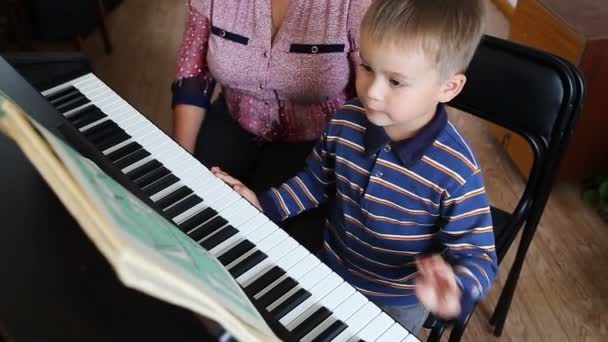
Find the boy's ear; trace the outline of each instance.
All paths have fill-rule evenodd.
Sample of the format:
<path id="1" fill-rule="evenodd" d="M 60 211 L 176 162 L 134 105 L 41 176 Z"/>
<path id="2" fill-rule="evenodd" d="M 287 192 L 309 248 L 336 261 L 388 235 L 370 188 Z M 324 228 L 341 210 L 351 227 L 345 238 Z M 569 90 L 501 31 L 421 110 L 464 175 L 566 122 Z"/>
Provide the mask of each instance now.
<path id="1" fill-rule="evenodd" d="M 450 101 L 460 93 L 464 86 L 466 82 L 466 76 L 461 73 L 453 75 L 443 82 L 440 90 L 439 97 L 439 103 L 446 103 Z"/>

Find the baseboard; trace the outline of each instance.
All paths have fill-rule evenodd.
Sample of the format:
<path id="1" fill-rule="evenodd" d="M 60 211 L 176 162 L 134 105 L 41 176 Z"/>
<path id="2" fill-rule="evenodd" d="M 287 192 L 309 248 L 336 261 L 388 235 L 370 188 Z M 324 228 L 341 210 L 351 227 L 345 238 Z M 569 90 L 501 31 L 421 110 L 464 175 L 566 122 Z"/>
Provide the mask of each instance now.
<path id="1" fill-rule="evenodd" d="M 513 16 L 515 11 L 515 8 L 507 1 L 509 0 L 492 0 L 493 4 L 510 20 Z"/>

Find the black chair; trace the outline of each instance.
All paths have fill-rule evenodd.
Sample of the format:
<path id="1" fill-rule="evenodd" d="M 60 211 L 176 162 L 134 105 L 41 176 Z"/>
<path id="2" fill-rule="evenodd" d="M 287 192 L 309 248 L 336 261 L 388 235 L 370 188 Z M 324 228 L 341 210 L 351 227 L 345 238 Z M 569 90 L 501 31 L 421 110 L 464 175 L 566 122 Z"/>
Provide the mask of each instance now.
<path id="1" fill-rule="evenodd" d="M 533 238 L 547 201 L 564 152 L 567 146 L 581 110 L 584 93 L 584 85 L 580 73 L 572 64 L 557 56 L 494 37 L 485 35 L 467 72 L 468 81 L 461 94 L 452 101 L 450 105 L 521 135 L 533 150 L 533 164 L 521 198 L 513 211 L 509 212 L 493 207 L 492 212 L 498 263 L 501 263 L 519 231 L 524 228 L 516 256 L 490 322 L 494 327 L 494 336 L 501 336 L 527 251 Z M 448 341 L 459 341 L 472 314 L 467 312 L 454 322 L 446 322 L 429 317 L 424 326 L 431 329 L 428 341 L 439 341 L 448 324 L 454 325 Z"/>

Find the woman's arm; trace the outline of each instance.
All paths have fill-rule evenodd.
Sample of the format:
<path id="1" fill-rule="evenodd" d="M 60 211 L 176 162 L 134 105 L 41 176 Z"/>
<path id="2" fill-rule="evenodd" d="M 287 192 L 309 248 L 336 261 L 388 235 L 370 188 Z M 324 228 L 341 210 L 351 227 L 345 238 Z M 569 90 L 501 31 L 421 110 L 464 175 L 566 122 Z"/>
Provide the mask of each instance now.
<path id="1" fill-rule="evenodd" d="M 210 103 L 211 91 L 215 84 L 209 73 L 206 63 L 206 57 L 210 28 L 208 9 L 208 1 L 197 0 L 188 2 L 188 16 L 181 46 L 179 52 L 177 66 L 177 77 L 172 86 L 173 97 L 172 101 L 173 107 L 173 126 L 172 135 L 176 141 L 192 154 L 195 149 L 197 136 L 204 119 L 205 114 Z"/>

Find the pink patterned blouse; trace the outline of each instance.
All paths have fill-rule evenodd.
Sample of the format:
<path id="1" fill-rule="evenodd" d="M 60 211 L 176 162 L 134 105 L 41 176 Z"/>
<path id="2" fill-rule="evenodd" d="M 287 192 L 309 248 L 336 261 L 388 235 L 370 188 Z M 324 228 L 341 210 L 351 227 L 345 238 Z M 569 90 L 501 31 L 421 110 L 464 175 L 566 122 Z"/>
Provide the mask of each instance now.
<path id="1" fill-rule="evenodd" d="M 321 135 L 330 116 L 349 98 L 354 96 L 354 71 L 358 61 L 358 38 L 360 21 L 371 0 L 291 0 L 285 19 L 272 40 L 271 0 L 190 0 L 188 4 L 188 18 L 178 59 L 176 80 L 173 85 L 173 104 L 189 104 L 207 108 L 212 87 L 216 80 L 223 86 L 223 92 L 229 111 L 244 129 L 267 141 L 303 142 L 315 140 Z"/>

